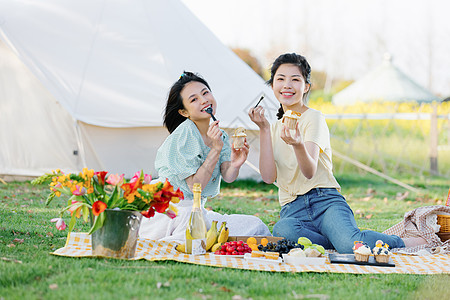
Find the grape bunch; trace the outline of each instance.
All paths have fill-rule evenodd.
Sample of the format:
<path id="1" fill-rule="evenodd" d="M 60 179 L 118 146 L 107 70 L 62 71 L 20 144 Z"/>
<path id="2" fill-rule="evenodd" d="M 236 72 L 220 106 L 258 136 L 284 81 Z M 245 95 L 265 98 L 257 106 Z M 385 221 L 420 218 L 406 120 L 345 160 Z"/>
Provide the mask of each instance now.
<path id="1" fill-rule="evenodd" d="M 264 251 L 277 252 L 281 254 L 285 254 L 289 253 L 290 250 L 294 248 L 299 248 L 303 249 L 303 246 L 296 243 L 288 240 L 285 238 L 281 240 L 280 240 L 275 243 L 271 242 L 267 243 L 265 246 L 261 244 L 257 246 L 260 251 Z"/>

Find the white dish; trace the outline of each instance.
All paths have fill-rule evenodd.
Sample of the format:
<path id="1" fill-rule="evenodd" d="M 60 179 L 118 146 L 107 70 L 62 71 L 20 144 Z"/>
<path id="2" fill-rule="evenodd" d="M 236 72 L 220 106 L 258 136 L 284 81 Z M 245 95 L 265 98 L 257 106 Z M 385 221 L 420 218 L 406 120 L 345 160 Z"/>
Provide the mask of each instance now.
<path id="1" fill-rule="evenodd" d="M 250 262 L 262 264 L 281 264 L 283 261 L 281 257 L 280 257 L 276 260 L 272 259 L 268 259 L 263 257 L 251 257 L 251 253 L 247 253 L 244 255 L 244 259 Z"/>
<path id="2" fill-rule="evenodd" d="M 326 256 L 318 257 L 301 257 L 291 256 L 287 254 L 283 254 L 283 259 L 285 263 L 297 265 L 321 265 L 325 264 L 326 260 Z"/>
<path id="3" fill-rule="evenodd" d="M 222 255 L 211 253 L 211 255 L 219 257 L 227 257 L 240 258 L 244 258 L 244 255 Z"/>

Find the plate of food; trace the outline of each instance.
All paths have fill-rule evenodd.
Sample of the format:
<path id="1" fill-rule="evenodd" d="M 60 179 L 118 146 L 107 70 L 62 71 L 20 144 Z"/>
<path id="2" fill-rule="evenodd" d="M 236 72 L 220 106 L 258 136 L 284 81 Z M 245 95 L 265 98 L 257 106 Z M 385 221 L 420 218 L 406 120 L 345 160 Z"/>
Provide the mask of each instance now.
<path id="1" fill-rule="evenodd" d="M 321 265 L 325 264 L 326 260 L 326 256 L 316 257 L 304 257 L 294 256 L 287 254 L 283 254 L 283 258 L 284 262 L 288 264 L 299 265 Z"/>
<path id="2" fill-rule="evenodd" d="M 223 254 L 219 254 L 211 253 L 212 256 L 221 257 L 225 257 L 240 258 L 244 258 L 244 255 L 239 255 Z"/>

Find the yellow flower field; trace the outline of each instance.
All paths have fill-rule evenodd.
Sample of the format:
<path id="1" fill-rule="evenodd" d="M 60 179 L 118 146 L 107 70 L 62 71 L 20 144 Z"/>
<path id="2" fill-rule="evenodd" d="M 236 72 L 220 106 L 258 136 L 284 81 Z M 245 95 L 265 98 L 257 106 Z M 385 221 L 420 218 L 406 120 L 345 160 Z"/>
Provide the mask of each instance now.
<path id="1" fill-rule="evenodd" d="M 325 114 L 330 131 L 333 149 L 372 167 L 379 171 L 389 174 L 398 175 L 415 175 L 428 174 L 430 167 L 430 146 L 431 115 L 433 111 L 433 104 L 402 103 L 360 103 L 350 106 L 336 106 L 319 98 L 310 101 L 309 106 L 320 111 Z M 450 175 L 450 103 L 436 103 L 437 109 L 438 169 L 441 175 Z M 356 168 L 347 163 L 335 158 L 334 167 L 336 172 L 344 172 Z"/>

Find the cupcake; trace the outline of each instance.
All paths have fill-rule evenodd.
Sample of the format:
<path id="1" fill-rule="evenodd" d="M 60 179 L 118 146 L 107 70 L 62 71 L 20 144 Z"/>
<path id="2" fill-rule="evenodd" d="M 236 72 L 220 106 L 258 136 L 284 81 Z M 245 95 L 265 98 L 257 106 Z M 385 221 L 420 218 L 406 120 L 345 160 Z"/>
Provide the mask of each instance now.
<path id="1" fill-rule="evenodd" d="M 355 241 L 354 244 L 353 251 L 355 256 L 355 260 L 358 261 L 363 262 L 367 262 L 372 252 L 370 248 L 367 244 L 360 241 Z"/>
<path id="2" fill-rule="evenodd" d="M 288 129 L 294 130 L 296 129 L 297 123 L 298 120 L 301 115 L 300 113 L 290 110 L 288 110 L 284 113 L 282 122 L 286 125 Z"/>
<path id="3" fill-rule="evenodd" d="M 245 138 L 247 137 L 246 130 L 245 128 L 239 127 L 235 130 L 235 132 L 233 136 L 232 135 L 233 141 L 233 145 L 234 149 L 240 149 L 244 147 Z"/>
<path id="4" fill-rule="evenodd" d="M 381 240 L 379 240 L 376 242 L 376 246 L 372 249 L 372 252 L 375 258 L 376 262 L 381 263 L 388 263 L 391 255 L 391 253 L 389 250 L 389 245 L 385 243 Z"/>

